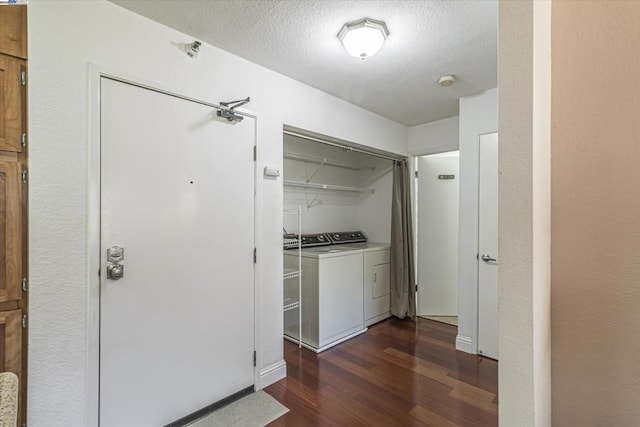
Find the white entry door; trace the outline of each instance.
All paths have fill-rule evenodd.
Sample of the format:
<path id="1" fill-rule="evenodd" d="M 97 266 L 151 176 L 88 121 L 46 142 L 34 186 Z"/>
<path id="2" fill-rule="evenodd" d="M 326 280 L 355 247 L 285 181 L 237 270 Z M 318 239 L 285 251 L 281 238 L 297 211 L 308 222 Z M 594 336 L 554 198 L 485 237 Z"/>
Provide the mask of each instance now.
<path id="1" fill-rule="evenodd" d="M 214 108 L 181 98 L 101 77 L 101 237 L 100 324 L 100 427 L 155 426 L 165 425 L 254 384 L 254 168 L 253 153 L 255 129 L 254 119 L 247 117 L 241 123 L 229 123 L 216 118 Z M 116 275 L 120 272 L 115 264 L 123 266 L 123 277 L 117 280 L 108 277 L 109 270 Z M 113 247 L 110 260 L 106 252 Z M 124 248 L 122 256 L 115 247 Z"/>
<path id="2" fill-rule="evenodd" d="M 458 267 L 459 193 L 459 151 L 418 157 L 418 202 L 417 223 L 418 239 L 417 264 L 418 268 L 418 314 L 436 316 L 458 316 Z"/>
<path id="3" fill-rule="evenodd" d="M 479 249 L 478 266 L 478 353 L 491 358 L 498 359 L 498 226 L 498 133 L 480 135 L 479 188 L 479 228 L 478 245 Z"/>

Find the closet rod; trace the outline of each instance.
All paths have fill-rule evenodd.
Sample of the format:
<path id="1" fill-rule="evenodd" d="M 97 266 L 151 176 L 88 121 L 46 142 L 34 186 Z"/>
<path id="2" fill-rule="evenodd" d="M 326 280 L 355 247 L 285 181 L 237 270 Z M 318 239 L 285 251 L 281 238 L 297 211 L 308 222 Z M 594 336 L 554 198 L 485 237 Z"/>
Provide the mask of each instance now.
<path id="1" fill-rule="evenodd" d="M 347 151 L 353 151 L 378 157 L 390 160 L 395 161 L 406 159 L 407 158 L 403 156 L 393 157 L 364 150 L 337 143 L 332 142 L 309 136 L 302 134 L 297 133 L 290 131 L 284 130 L 283 133 L 292 136 L 297 137 L 308 140 L 325 144 L 336 147 L 341 148 Z"/>

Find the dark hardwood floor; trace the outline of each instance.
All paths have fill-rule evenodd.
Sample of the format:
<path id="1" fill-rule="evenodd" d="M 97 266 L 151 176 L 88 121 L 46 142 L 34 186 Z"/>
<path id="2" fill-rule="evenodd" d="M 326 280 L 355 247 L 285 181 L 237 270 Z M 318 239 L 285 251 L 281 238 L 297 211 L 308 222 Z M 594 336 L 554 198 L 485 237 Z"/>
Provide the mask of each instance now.
<path id="1" fill-rule="evenodd" d="M 291 411 L 268 426 L 497 426 L 497 361 L 461 352 L 455 350 L 456 327 L 420 318 L 413 320 L 400 320 L 392 318 L 370 327 L 367 333 L 337 346 L 318 355 L 286 341 L 284 350 L 288 373 L 286 378 L 266 388 L 265 390 Z"/>

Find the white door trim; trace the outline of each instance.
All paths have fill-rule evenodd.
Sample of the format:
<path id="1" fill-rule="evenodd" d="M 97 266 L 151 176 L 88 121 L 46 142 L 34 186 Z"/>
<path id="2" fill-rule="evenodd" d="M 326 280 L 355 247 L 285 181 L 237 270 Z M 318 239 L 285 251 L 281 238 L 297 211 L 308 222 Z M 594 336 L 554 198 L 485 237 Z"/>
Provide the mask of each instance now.
<path id="1" fill-rule="evenodd" d="M 86 322 L 87 358 L 86 366 L 87 372 L 86 394 L 87 400 L 85 416 L 86 420 L 85 425 L 91 427 L 99 427 L 99 378 L 100 368 L 99 364 L 100 346 L 100 280 L 98 274 L 100 267 L 100 219 L 101 211 L 100 200 L 101 196 L 100 191 L 101 176 L 100 163 L 101 150 L 100 111 L 100 79 L 104 77 L 194 102 L 215 108 L 223 108 L 218 104 L 183 95 L 156 82 L 108 69 L 99 65 L 89 64 L 88 68 L 87 115 L 88 125 L 88 182 L 87 233 L 88 240 L 86 267 L 87 265 L 87 318 Z M 261 289 L 260 260 L 259 255 L 254 268 L 254 348 L 257 353 L 257 362 L 254 368 L 254 387 L 258 390 L 260 382 L 260 346 L 258 323 L 260 316 L 260 294 L 256 290 Z M 257 176 L 258 165 L 254 164 L 254 187 L 255 191 L 254 208 L 254 243 L 256 248 L 260 248 L 261 225 L 261 190 L 260 181 Z M 257 116 L 244 109 L 236 113 L 255 119 L 254 140 L 259 158 L 259 146 L 257 142 Z"/>

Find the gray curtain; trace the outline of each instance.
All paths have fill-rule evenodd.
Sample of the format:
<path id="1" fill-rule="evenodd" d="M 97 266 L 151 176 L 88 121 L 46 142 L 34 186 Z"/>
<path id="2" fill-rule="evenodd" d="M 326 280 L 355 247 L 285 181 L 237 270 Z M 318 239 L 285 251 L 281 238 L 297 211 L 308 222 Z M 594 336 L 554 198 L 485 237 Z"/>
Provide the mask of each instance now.
<path id="1" fill-rule="evenodd" d="M 394 161 L 393 180 L 391 230 L 390 261 L 391 274 L 390 279 L 391 314 L 399 318 L 414 317 L 416 313 L 415 294 L 415 275 L 413 245 L 412 222 L 410 188 L 410 174 L 408 161 Z"/>

